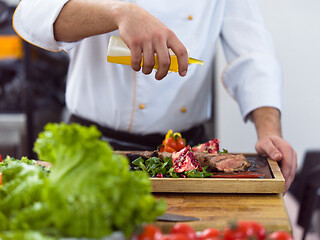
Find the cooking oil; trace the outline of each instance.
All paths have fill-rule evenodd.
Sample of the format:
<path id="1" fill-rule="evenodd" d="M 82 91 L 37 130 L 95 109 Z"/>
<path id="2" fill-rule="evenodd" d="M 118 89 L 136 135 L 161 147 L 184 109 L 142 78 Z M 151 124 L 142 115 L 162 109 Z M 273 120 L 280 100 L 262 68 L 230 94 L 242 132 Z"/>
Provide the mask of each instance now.
<path id="1" fill-rule="evenodd" d="M 131 53 L 129 49 L 126 45 L 121 39 L 120 37 L 111 36 L 109 43 L 107 57 L 107 61 L 111 63 L 114 63 L 126 65 L 131 65 Z M 171 62 L 169 69 L 169 71 L 174 72 L 178 72 L 178 63 L 176 55 L 175 55 L 171 49 L 169 49 L 170 58 Z M 192 58 L 189 57 L 189 64 L 198 64 L 203 65 L 203 61 Z M 154 69 L 158 69 L 159 64 L 157 56 L 155 54 L 155 62 Z M 143 66 L 143 55 L 142 57 L 141 66 Z"/>

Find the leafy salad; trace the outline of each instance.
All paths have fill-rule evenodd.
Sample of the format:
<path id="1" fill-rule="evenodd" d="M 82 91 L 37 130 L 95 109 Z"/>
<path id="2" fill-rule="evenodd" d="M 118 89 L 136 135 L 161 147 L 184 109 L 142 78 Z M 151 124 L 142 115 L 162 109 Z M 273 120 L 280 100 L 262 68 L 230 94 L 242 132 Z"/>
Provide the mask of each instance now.
<path id="1" fill-rule="evenodd" d="M 174 132 L 170 129 L 165 136 L 165 138 L 162 142 L 162 144 L 158 147 L 158 151 L 161 153 L 165 152 L 169 154 L 168 156 L 164 156 L 157 155 L 160 157 L 151 157 L 147 159 L 144 155 L 144 157 L 140 157 L 132 161 L 133 170 L 143 171 L 147 173 L 150 177 L 156 177 L 160 178 L 164 177 L 179 178 L 202 178 L 209 177 L 214 174 L 208 171 L 207 170 L 208 166 L 200 166 L 196 158 L 194 153 L 197 152 L 213 154 L 221 154 L 228 153 L 228 150 L 223 149 L 222 153 L 219 149 L 220 139 L 213 139 L 205 143 L 200 144 L 194 147 L 186 146 L 186 141 L 179 132 Z"/>
<path id="2" fill-rule="evenodd" d="M 36 165 L 36 161 L 23 158 L 19 161 L 15 159 L 8 157 L 1 163 L 0 168 L 2 175 L 2 184 L 0 188 L 0 239 L 40 239 L 81 238 L 100 239 L 111 234 L 116 231 L 120 231 L 128 237 L 143 223 L 154 221 L 157 217 L 164 213 L 166 206 L 164 200 L 157 201 L 151 194 L 151 185 L 148 174 L 142 171 L 131 171 L 126 157 L 114 153 L 108 143 L 100 140 L 101 134 L 94 126 L 86 127 L 75 124 L 57 124 L 49 123 L 39 136 L 35 143 L 34 149 L 40 160 L 50 162 L 53 166 L 49 169 Z"/>
<path id="3" fill-rule="evenodd" d="M 202 178 L 209 177 L 213 175 L 211 172 L 206 171 L 207 167 L 201 167 L 187 171 L 186 171 L 179 173 L 175 171 L 171 157 L 167 157 L 163 159 L 157 157 L 153 157 L 146 160 L 145 160 L 141 157 L 140 157 L 131 162 L 136 166 L 133 166 L 134 170 L 138 170 L 143 171 L 149 174 L 150 177 L 158 177 L 163 178 L 161 177 L 183 178 Z"/>

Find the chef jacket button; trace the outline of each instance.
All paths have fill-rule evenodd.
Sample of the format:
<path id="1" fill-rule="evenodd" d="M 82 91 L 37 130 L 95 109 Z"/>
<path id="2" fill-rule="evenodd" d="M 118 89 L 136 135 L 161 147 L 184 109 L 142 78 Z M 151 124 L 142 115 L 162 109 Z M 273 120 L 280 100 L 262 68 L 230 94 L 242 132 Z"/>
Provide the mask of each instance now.
<path id="1" fill-rule="evenodd" d="M 139 107 L 141 110 L 145 108 L 145 105 L 144 104 L 140 104 Z"/>
<path id="2" fill-rule="evenodd" d="M 193 20 L 193 16 L 191 15 L 189 15 L 188 18 L 188 20 Z"/>
<path id="3" fill-rule="evenodd" d="M 187 111 L 186 107 L 182 107 L 181 110 L 182 113 L 185 113 Z"/>

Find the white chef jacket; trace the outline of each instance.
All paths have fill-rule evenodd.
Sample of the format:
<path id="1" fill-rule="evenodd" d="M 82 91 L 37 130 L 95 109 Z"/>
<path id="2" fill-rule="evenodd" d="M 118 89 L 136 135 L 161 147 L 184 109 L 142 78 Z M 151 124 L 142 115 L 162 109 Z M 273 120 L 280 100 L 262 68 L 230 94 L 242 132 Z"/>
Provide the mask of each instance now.
<path id="1" fill-rule="evenodd" d="M 256 0 L 131 0 L 145 9 L 173 30 L 189 51 L 190 56 L 204 61 L 204 66 L 189 65 L 187 76 L 182 78 L 176 73 L 169 73 L 167 77 L 160 81 L 155 80 L 154 73 L 145 76 L 141 71 L 137 73 L 131 67 L 107 62 L 107 51 L 108 41 L 111 35 L 119 35 L 117 31 L 87 38 L 75 43 L 58 42 L 54 39 L 53 24 L 62 8 L 68 0 L 22 0 L 16 10 L 13 21 L 16 32 L 25 40 L 42 48 L 54 51 L 65 50 L 70 57 L 70 61 L 66 91 L 66 103 L 68 108 L 72 113 L 113 129 L 141 134 L 158 133 L 166 133 L 169 128 L 175 131 L 186 130 L 209 119 L 211 115 L 211 102 L 212 97 L 211 86 L 213 79 L 212 64 L 216 50 L 216 44 L 220 36 L 228 64 L 223 72 L 222 81 L 227 90 L 234 98 L 238 102 L 242 116 L 245 120 L 249 113 L 258 107 L 269 106 L 280 109 L 281 103 L 281 70 L 275 57 L 272 39 L 266 30 Z"/>

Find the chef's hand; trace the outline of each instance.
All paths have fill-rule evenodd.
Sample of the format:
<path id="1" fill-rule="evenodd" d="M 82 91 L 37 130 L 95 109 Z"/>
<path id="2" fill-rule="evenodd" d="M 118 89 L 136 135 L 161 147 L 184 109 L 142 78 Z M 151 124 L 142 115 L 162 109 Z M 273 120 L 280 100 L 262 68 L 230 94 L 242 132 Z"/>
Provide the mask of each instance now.
<path id="1" fill-rule="evenodd" d="M 278 136 L 272 135 L 274 136 L 266 136 L 259 139 L 258 140 L 255 147 L 258 154 L 263 156 L 267 156 L 271 159 L 280 162 L 281 171 L 285 179 L 285 190 L 287 191 L 291 184 L 294 179 L 297 166 L 297 155 L 295 151 L 289 143 L 282 138 Z"/>
<path id="2" fill-rule="evenodd" d="M 150 74 L 155 63 L 154 58 L 154 54 L 156 53 L 159 60 L 159 66 L 155 77 L 159 81 L 166 76 L 168 72 L 170 64 L 170 58 L 168 48 L 171 48 L 177 57 L 179 66 L 179 72 L 180 76 L 186 76 L 188 65 L 188 54 L 186 49 L 174 33 L 160 21 L 142 8 L 134 4 L 127 4 L 122 8 L 121 13 L 117 19 L 118 27 L 120 36 L 129 48 L 131 51 L 131 66 L 136 71 L 140 70 L 141 57 L 143 53 L 143 61 L 142 72 L 146 74 Z"/>
<path id="3" fill-rule="evenodd" d="M 168 72 L 170 64 L 170 58 L 168 48 L 171 48 L 177 57 L 179 66 L 179 74 L 185 77 L 188 67 L 188 54 L 186 49 L 174 33 L 160 21 L 142 8 L 135 4 L 129 2 L 119 1 L 97 1 L 71 0 L 66 3 L 59 14 L 54 24 L 54 36 L 57 41 L 74 42 L 89 37 L 110 32 L 118 29 L 121 38 L 131 50 L 132 58 L 131 66 L 136 71 L 140 70 L 141 57 L 143 53 L 143 62 L 142 71 L 146 74 L 150 74 L 154 65 L 154 54 L 156 53 L 159 60 L 159 66 L 155 78 L 160 80 L 166 76 Z"/>
<path id="4" fill-rule="evenodd" d="M 281 171 L 285 179 L 285 191 L 288 190 L 294 178 L 297 166 L 297 155 L 295 151 L 289 143 L 285 141 L 282 137 L 281 131 L 280 114 L 279 110 L 271 107 L 264 107 L 256 109 L 252 113 L 252 117 L 257 131 L 258 139 L 255 147 L 258 154 L 263 156 L 267 156 L 271 159 L 280 162 Z"/>

